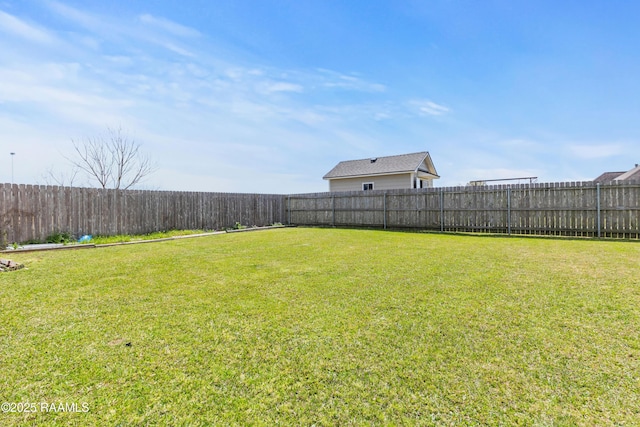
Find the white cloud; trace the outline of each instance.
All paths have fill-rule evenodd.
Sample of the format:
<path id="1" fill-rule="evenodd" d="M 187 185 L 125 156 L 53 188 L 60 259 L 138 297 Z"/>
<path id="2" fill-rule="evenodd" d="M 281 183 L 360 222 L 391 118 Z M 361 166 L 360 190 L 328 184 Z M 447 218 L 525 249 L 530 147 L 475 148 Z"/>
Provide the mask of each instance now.
<path id="1" fill-rule="evenodd" d="M 130 57 L 122 55 L 104 55 L 102 58 L 111 63 L 118 66 L 125 66 L 123 67 L 131 66 L 133 63 L 133 59 Z"/>
<path id="2" fill-rule="evenodd" d="M 271 93 L 286 92 L 290 92 L 299 93 L 303 92 L 303 87 L 299 84 L 284 82 L 265 82 L 260 89 L 264 93 L 270 94 Z"/>
<path id="3" fill-rule="evenodd" d="M 144 14 L 139 16 L 139 20 L 144 24 L 154 27 L 173 34 L 180 37 L 200 37 L 201 33 L 195 29 L 185 26 L 163 18 L 158 18 L 153 16 L 149 14 Z"/>
<path id="4" fill-rule="evenodd" d="M 52 0 L 45 3 L 53 11 L 64 18 L 94 32 L 99 29 L 104 27 L 105 21 L 97 17 L 56 1 Z"/>
<path id="5" fill-rule="evenodd" d="M 447 107 L 436 103 L 429 100 L 416 100 L 409 103 L 417 110 L 420 115 L 427 116 L 440 116 L 449 113 L 451 110 Z"/>
<path id="6" fill-rule="evenodd" d="M 188 57 L 195 57 L 196 55 L 190 51 L 186 49 L 169 42 L 166 42 L 162 43 L 162 42 L 158 44 L 160 44 L 168 50 L 183 56 Z"/>
<path id="7" fill-rule="evenodd" d="M 375 102 L 369 103 L 349 103 L 341 105 L 328 105 L 316 107 L 317 111 L 323 114 L 334 117 L 344 122 L 359 122 L 363 120 L 371 120 L 378 122 L 391 119 L 395 117 L 407 115 L 404 111 L 396 105 L 387 102 L 383 103 Z"/>
<path id="8" fill-rule="evenodd" d="M 387 87 L 381 84 L 370 82 L 353 75 L 349 75 L 326 69 L 317 69 L 318 73 L 316 77 L 320 79 L 320 85 L 329 88 L 335 88 L 353 91 L 357 91 L 377 93 L 384 92 Z"/>
<path id="9" fill-rule="evenodd" d="M 22 38 L 36 43 L 49 44 L 55 42 L 55 37 L 49 32 L 34 25 L 28 24 L 16 17 L 0 10 L 0 31 L 18 36 Z"/>
<path id="10" fill-rule="evenodd" d="M 544 149 L 544 145 L 536 141 L 531 140 L 522 138 L 514 138 L 500 141 L 496 144 L 505 149 L 512 150 L 520 150 L 533 151 L 540 150 Z"/>
<path id="11" fill-rule="evenodd" d="M 611 144 L 596 144 L 592 145 L 582 144 L 575 144 L 568 147 L 570 152 L 576 157 L 583 159 L 598 159 L 611 157 L 623 154 L 624 148 L 622 144 L 615 143 Z"/>
<path id="12" fill-rule="evenodd" d="M 156 45 L 184 57 L 191 57 L 195 56 L 191 50 L 181 45 L 181 41 L 170 37 L 175 36 L 183 38 L 192 38 L 197 37 L 201 34 L 196 30 L 162 18 L 157 18 L 147 14 L 141 15 L 138 19 L 145 26 L 133 25 L 124 19 L 100 16 L 84 12 L 54 0 L 50 0 L 46 3 L 52 11 L 67 20 L 83 28 L 91 34 L 95 34 L 104 40 L 120 43 L 123 50 L 130 50 L 136 41 Z M 81 42 L 89 45 L 95 49 L 99 48 L 99 43 L 92 36 L 73 34 Z M 161 33 L 156 30 L 160 29 Z"/>

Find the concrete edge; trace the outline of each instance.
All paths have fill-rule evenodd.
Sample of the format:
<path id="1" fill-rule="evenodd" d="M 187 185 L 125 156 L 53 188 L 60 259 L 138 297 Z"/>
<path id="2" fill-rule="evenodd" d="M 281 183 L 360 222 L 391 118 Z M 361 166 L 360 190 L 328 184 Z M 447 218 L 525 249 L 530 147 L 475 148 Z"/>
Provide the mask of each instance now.
<path id="1" fill-rule="evenodd" d="M 71 250 L 82 249 L 101 248 L 117 246 L 162 242 L 166 241 L 179 240 L 191 238 L 202 237 L 237 232 L 255 231 L 275 229 L 286 228 L 290 226 L 277 226 L 253 227 L 244 229 L 219 231 L 178 236 L 174 236 L 165 238 L 145 240 L 140 240 L 125 242 L 118 242 L 102 244 L 79 244 L 65 245 L 57 247 L 2 250 L 0 254 L 16 253 L 19 254 L 33 252 L 51 251 L 60 250 Z"/>
<path id="2" fill-rule="evenodd" d="M 19 253 L 40 252 L 45 251 L 68 250 L 87 249 L 97 247 L 93 244 L 82 244 L 80 245 L 68 245 L 56 247 L 42 248 L 32 248 L 24 249 L 6 250 L 0 251 L 1 254 Z"/>

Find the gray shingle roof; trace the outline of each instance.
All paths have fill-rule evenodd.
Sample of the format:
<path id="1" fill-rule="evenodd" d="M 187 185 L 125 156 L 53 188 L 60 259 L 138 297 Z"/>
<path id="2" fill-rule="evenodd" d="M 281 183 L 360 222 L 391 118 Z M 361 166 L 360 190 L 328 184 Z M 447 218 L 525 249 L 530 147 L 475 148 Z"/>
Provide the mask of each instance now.
<path id="1" fill-rule="evenodd" d="M 626 172 L 606 172 L 594 179 L 594 182 L 599 183 L 611 182 L 612 181 L 619 176 L 625 173 Z"/>
<path id="2" fill-rule="evenodd" d="M 343 161 L 339 163 L 322 178 L 324 179 L 341 178 L 348 177 L 387 174 L 407 172 L 412 172 L 419 168 L 423 171 L 437 176 L 435 169 L 429 171 L 422 166 L 426 158 L 429 158 L 428 164 L 431 164 L 428 151 L 415 153 L 375 158 L 370 158 L 357 160 Z"/>
<path id="3" fill-rule="evenodd" d="M 640 166 L 636 165 L 633 169 L 625 172 L 606 172 L 597 177 L 593 182 L 600 183 L 605 183 L 613 181 L 640 181 Z"/>

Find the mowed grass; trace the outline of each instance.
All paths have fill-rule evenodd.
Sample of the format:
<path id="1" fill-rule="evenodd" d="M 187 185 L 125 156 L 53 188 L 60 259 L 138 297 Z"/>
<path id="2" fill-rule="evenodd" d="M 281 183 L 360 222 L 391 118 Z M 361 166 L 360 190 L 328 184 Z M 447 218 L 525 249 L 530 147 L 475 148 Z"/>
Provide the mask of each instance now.
<path id="1" fill-rule="evenodd" d="M 640 425 L 640 243 L 626 242 L 416 234 L 364 230 L 280 229 L 129 246 L 13 255 L 15 261 L 25 263 L 28 269 L 0 274 L 0 402 L 37 403 L 36 413 L 0 413 L 0 425 L 341 425 L 480 425 L 595 426 Z M 88 412 L 43 412 L 42 403 L 86 403 Z"/>

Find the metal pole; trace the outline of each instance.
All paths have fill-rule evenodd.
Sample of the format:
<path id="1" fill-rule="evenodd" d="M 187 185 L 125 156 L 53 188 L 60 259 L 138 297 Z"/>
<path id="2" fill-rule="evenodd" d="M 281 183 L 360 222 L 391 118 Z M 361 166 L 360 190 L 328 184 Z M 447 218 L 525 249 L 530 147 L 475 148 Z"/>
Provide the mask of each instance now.
<path id="1" fill-rule="evenodd" d="M 597 237 L 601 239 L 601 192 L 600 183 L 597 183 L 596 186 L 597 208 Z"/>
<path id="2" fill-rule="evenodd" d="M 507 188 L 507 217 L 508 231 L 508 235 L 511 235 L 511 188 Z"/>
<path id="3" fill-rule="evenodd" d="M 335 197 L 336 196 L 332 195 L 332 226 L 336 227 L 335 226 Z"/>
<path id="4" fill-rule="evenodd" d="M 12 186 L 14 182 L 14 160 L 15 152 L 11 152 L 11 182 Z"/>

